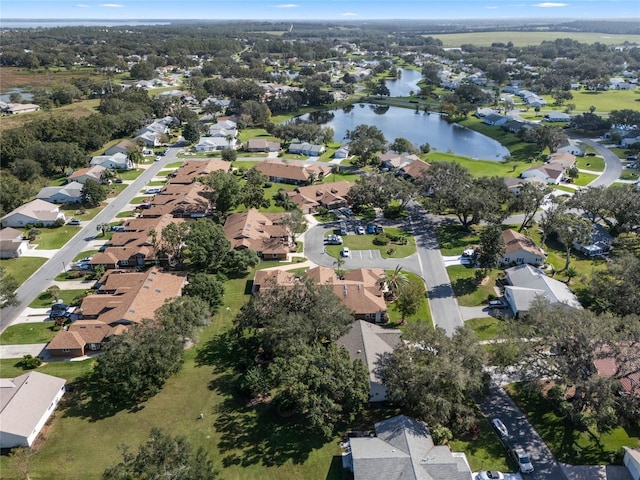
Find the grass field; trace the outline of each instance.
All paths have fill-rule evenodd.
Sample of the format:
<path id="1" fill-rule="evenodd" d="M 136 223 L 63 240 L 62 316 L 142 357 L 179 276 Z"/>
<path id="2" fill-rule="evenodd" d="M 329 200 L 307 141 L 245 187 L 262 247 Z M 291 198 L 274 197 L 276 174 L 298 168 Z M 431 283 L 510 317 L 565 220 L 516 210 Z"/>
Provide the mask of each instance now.
<path id="1" fill-rule="evenodd" d="M 620 427 L 603 434 L 592 430 L 593 437 L 588 431 L 578 431 L 567 421 L 557 415 L 552 407 L 542 395 L 525 391 L 520 384 L 515 383 L 507 386 L 506 390 L 524 412 L 536 430 L 559 461 L 577 465 L 606 464 L 611 462 L 611 456 L 619 453 L 623 446 L 635 447 L 639 446 L 640 431 L 626 430 Z"/>
<path id="2" fill-rule="evenodd" d="M 531 158 L 536 156 L 537 152 L 537 148 L 534 144 L 523 142 L 514 134 L 509 132 L 505 132 L 502 128 L 488 125 L 483 123 L 480 119 L 472 116 L 458 123 L 459 124 L 485 135 L 499 142 L 509 150 L 512 161 L 519 162 L 528 162 Z"/>
<path id="3" fill-rule="evenodd" d="M 577 161 L 576 163 L 578 168 L 581 169 L 593 171 L 600 172 L 604 171 L 605 167 L 605 163 L 603 157 L 592 157 L 586 156 L 584 157 L 577 157 Z"/>
<path id="4" fill-rule="evenodd" d="M 447 267 L 447 271 L 455 294 L 460 305 L 469 307 L 478 306 L 486 303 L 489 295 L 495 295 L 494 287 L 496 278 L 500 271 L 495 270 L 490 273 L 489 278 L 479 285 L 475 280 L 476 268 L 469 268 L 463 265 L 456 265 Z"/>
<path id="5" fill-rule="evenodd" d="M 611 110 L 632 109 L 636 110 L 640 108 L 640 90 L 628 91 L 612 90 L 600 92 L 594 92 L 583 90 L 572 91 L 573 98 L 565 103 L 575 104 L 576 107 L 572 114 L 576 114 L 589 111 L 589 106 L 596 106 L 595 114 L 608 114 Z M 540 115 L 543 115 L 554 109 L 564 110 L 564 107 L 554 107 L 550 108 L 544 108 L 540 111 Z M 553 106 L 554 101 L 551 96 L 544 96 L 550 106 Z"/>
<path id="6" fill-rule="evenodd" d="M 121 179 L 126 180 L 134 180 L 140 176 L 144 170 L 142 169 L 136 169 L 134 170 L 130 170 L 122 171 L 118 172 L 118 175 Z"/>
<path id="7" fill-rule="evenodd" d="M 73 261 L 75 262 L 83 258 L 92 256 L 99 252 L 99 250 L 89 250 L 80 252 L 74 257 Z"/>
<path id="8" fill-rule="evenodd" d="M 444 47 L 459 47 L 464 44 L 473 44 L 479 46 L 489 46 L 495 42 L 507 43 L 511 41 L 516 46 L 521 46 L 538 45 L 544 41 L 552 41 L 556 39 L 570 38 L 580 42 L 592 44 L 597 42 L 608 45 L 619 45 L 626 41 L 640 43 L 640 35 L 617 35 L 598 33 L 563 32 L 541 31 L 528 31 L 497 32 L 493 31 L 491 32 L 482 32 L 460 33 L 428 35 L 442 40 Z"/>
<path id="9" fill-rule="evenodd" d="M 485 418 L 478 411 L 476 414 L 476 423 L 479 427 L 479 434 L 477 438 L 473 439 L 456 439 L 448 443 L 453 451 L 464 452 L 471 467 L 472 471 L 487 470 L 496 470 L 504 472 L 512 471 L 513 467 L 508 464 L 506 454 L 493 429 Z"/>
<path id="10" fill-rule="evenodd" d="M 47 308 L 51 306 L 55 299 L 49 292 L 43 291 L 28 307 L 35 308 Z M 63 303 L 67 304 L 71 304 L 74 299 L 79 296 L 87 294 L 87 290 L 83 289 L 72 289 L 70 290 L 60 290 L 60 294 L 59 298 Z"/>
<path id="11" fill-rule="evenodd" d="M 578 176 L 578 177 L 573 180 L 573 183 L 578 186 L 586 186 L 593 181 L 598 178 L 598 175 L 580 172 Z"/>
<path id="12" fill-rule="evenodd" d="M 436 228 L 436 236 L 442 255 L 445 256 L 462 255 L 464 249 L 479 243 L 479 237 L 475 229 L 468 231 L 458 224 L 452 223 L 446 225 L 442 225 Z"/>
<path id="13" fill-rule="evenodd" d="M 486 317 L 484 318 L 478 318 L 465 321 L 465 324 L 473 330 L 480 341 L 493 340 L 501 337 L 503 332 L 505 331 L 506 325 L 499 319 L 492 317 Z"/>
<path id="14" fill-rule="evenodd" d="M 20 286 L 23 283 L 48 260 L 47 258 L 37 257 L 23 257 L 25 256 L 15 259 L 6 259 L 0 260 L 0 264 L 5 270 L 5 274 L 13 276 Z"/>
<path id="15" fill-rule="evenodd" d="M 70 362 L 66 361 L 45 363 L 36 370 L 39 372 L 64 378 L 68 381 L 73 381 L 79 376 L 89 371 L 93 363 L 93 360 L 86 360 L 84 361 Z M 15 365 L 20 359 L 0 359 L 0 369 L 3 378 L 13 378 L 26 372 L 23 369 Z M 7 471 L 4 467 L 6 463 L 6 455 L 0 456 L 0 470 L 3 474 L 2 478 L 4 479 Z M 33 479 L 40 478 L 54 478 L 52 477 L 38 477 L 32 476 Z M 5 477 L 8 479 L 18 478 L 16 477 Z"/>
<path id="16" fill-rule="evenodd" d="M 99 105 L 99 99 L 94 99 L 90 100 L 86 100 L 67 105 L 47 111 L 40 111 L 22 114 L 18 115 L 0 116 L 0 132 L 9 129 L 20 127 L 33 120 L 43 118 L 60 118 L 60 116 L 66 116 L 72 118 L 79 118 L 86 117 L 96 112 Z M 4 77 L 3 80 L 3 88 L 9 88 L 4 85 Z"/>
<path id="17" fill-rule="evenodd" d="M 346 246 L 352 250 L 351 255 L 358 255 L 357 250 L 379 250 L 383 258 L 403 258 L 411 255 L 416 252 L 415 240 L 413 236 L 407 236 L 407 245 L 401 245 L 393 243 L 383 246 L 378 246 L 373 243 L 374 235 L 367 234 L 363 235 L 350 234 L 343 236 L 344 245 L 328 245 L 324 248 L 327 254 L 335 258 L 339 258 L 341 249 Z M 401 229 L 395 228 L 386 228 L 384 232 L 394 235 L 399 235 L 405 233 Z M 389 249 L 393 249 L 393 253 L 389 253 Z"/>
<path id="18" fill-rule="evenodd" d="M 37 245 L 36 249 L 43 250 L 48 250 L 59 249 L 82 229 L 79 227 L 65 225 L 57 228 L 40 228 L 40 233 L 32 243 Z M 20 229 L 26 236 L 28 231 L 25 229 Z"/>
<path id="19" fill-rule="evenodd" d="M 48 343 L 58 331 L 54 329 L 54 322 L 48 322 L 30 323 L 23 323 L 10 326 L 0 335 L 0 345 L 26 344 L 43 343 Z"/>

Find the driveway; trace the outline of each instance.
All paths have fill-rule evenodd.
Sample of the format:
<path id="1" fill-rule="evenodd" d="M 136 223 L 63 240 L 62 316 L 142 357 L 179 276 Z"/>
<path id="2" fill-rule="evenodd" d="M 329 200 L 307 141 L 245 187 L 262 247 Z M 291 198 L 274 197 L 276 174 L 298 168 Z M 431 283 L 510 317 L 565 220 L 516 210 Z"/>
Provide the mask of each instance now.
<path id="1" fill-rule="evenodd" d="M 352 250 L 350 257 L 344 259 L 343 267 L 347 269 L 364 268 L 382 268 L 386 270 L 393 270 L 399 265 L 405 270 L 419 275 L 425 282 L 434 324 L 444 329 L 448 335 L 453 334 L 455 328 L 463 325 L 462 317 L 435 237 L 433 220 L 419 205 L 414 203 L 408 207 L 410 215 L 404 226 L 416 238 L 417 253 L 408 257 L 397 259 L 383 259 L 378 250 Z M 337 222 L 315 225 L 306 232 L 304 247 L 306 257 L 315 264 L 331 268 L 335 268 L 336 259 L 325 253 L 324 244 L 324 235 L 337 227 Z"/>
<path id="2" fill-rule="evenodd" d="M 479 406 L 481 411 L 489 421 L 493 418 L 500 418 L 508 429 L 511 436 L 511 442 L 524 448 L 530 458 L 535 469 L 534 473 L 525 477 L 537 480 L 567 480 L 560 466 L 542 439 L 527 420 L 523 413 L 501 387 L 492 382 L 489 395 Z"/>
<path id="3" fill-rule="evenodd" d="M 34 357 L 41 356 L 47 344 L 48 343 L 43 343 L 39 344 L 10 345 L 4 345 L 0 346 L 0 358 L 5 359 L 17 359 L 21 358 L 26 355 L 31 355 Z"/>
<path id="4" fill-rule="evenodd" d="M 91 249 L 97 231 L 96 226 L 101 223 L 108 223 L 125 207 L 164 166 L 172 162 L 183 161 L 176 156 L 179 147 L 171 147 L 165 156 L 161 157 L 161 160 L 152 164 L 142 172 L 140 176 L 129 184 L 120 194 L 107 204 L 99 214 L 91 220 L 83 222 L 82 229 L 70 241 L 54 254 L 50 258 L 44 265 L 19 287 L 16 293 L 19 302 L 17 306 L 4 308 L 0 317 L 0 332 L 13 323 L 20 313 L 52 282 L 56 275 L 62 271 L 64 267 L 69 265 L 78 252 Z"/>

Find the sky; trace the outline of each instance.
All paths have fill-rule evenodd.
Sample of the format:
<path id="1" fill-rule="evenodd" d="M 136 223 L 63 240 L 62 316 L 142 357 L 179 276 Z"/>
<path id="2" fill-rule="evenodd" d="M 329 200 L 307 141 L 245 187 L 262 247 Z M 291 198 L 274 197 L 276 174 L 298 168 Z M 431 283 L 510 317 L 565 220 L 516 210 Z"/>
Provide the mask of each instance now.
<path id="1" fill-rule="evenodd" d="M 511 18 L 529 19 L 560 18 L 589 18 L 594 19 L 640 17 L 640 0 L 556 0 L 552 1 L 494 0 L 275 0 L 108 0 L 97 1 L 79 0 L 74 1 L 58 0 L 0 0 L 0 19 L 96 19 L 107 20 L 130 19 L 158 19 L 177 20 L 187 19 L 210 20 L 359 20 L 386 19 L 488 19 Z"/>

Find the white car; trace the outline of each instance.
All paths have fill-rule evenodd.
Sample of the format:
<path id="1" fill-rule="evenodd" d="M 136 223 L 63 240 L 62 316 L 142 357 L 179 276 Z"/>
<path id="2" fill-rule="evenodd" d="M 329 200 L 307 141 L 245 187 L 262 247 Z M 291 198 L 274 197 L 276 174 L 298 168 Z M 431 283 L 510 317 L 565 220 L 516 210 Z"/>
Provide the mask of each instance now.
<path id="1" fill-rule="evenodd" d="M 491 423 L 493 427 L 501 438 L 506 440 L 509 436 L 509 434 L 508 430 L 504 424 L 500 419 L 496 418 L 494 418 Z"/>
<path id="2" fill-rule="evenodd" d="M 350 257 L 350 249 L 348 247 L 344 247 L 341 251 L 341 256 L 344 257 Z"/>
<path id="3" fill-rule="evenodd" d="M 365 233 L 365 228 L 362 226 L 358 226 L 356 229 L 356 233 L 359 235 L 364 235 Z"/>
<path id="4" fill-rule="evenodd" d="M 504 480 L 504 474 L 498 471 L 482 471 L 481 473 L 480 471 L 476 477 L 476 480 Z"/>
<path id="5" fill-rule="evenodd" d="M 520 472 L 525 473 L 531 473 L 535 470 L 528 456 L 523 449 L 518 447 L 519 448 L 515 448 L 511 451 L 514 460 L 515 460 L 519 467 Z"/>

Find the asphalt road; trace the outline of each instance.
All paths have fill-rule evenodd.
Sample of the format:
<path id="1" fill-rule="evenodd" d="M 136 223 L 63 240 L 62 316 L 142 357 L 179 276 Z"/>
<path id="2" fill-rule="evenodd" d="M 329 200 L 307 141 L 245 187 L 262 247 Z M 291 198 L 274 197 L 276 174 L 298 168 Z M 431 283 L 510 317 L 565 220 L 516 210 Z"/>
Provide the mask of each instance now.
<path id="1" fill-rule="evenodd" d="M 83 223 L 81 230 L 36 272 L 16 290 L 19 305 L 12 307 L 6 307 L 0 311 L 0 333 L 14 321 L 18 316 L 38 295 L 42 293 L 59 273 L 63 271 L 63 267 L 68 267 L 79 252 L 89 249 L 89 244 L 94 238 L 97 233 L 97 225 L 101 223 L 110 222 L 145 186 L 165 165 L 180 160 L 176 157 L 179 147 L 172 147 L 161 160 L 152 164 L 136 179 L 116 197 L 104 207 L 102 211 L 91 220 Z"/>
<path id="2" fill-rule="evenodd" d="M 425 281 L 433 320 L 435 325 L 441 327 L 450 335 L 454 332 L 455 328 L 464 324 L 435 236 L 433 221 L 429 216 L 419 205 L 414 203 L 409 206 L 410 220 L 404 227 L 415 236 L 417 249 L 417 253 L 408 257 L 397 259 L 383 259 L 378 250 L 352 250 L 350 257 L 344 258 L 343 268 L 347 269 L 364 268 L 382 268 L 386 270 L 393 270 L 399 265 L 405 270 L 421 276 Z M 305 235 L 305 256 L 315 264 L 331 268 L 336 268 L 336 259 L 324 252 L 324 235 L 338 227 L 338 222 L 315 225 Z M 349 228 L 349 236 L 354 234 L 352 224 Z"/>
<path id="3" fill-rule="evenodd" d="M 580 137 L 579 140 L 585 144 L 595 149 L 599 154 L 603 156 L 605 163 L 605 169 L 602 174 L 588 185 L 589 187 L 608 186 L 614 183 L 619 178 L 622 173 L 622 165 L 620 159 L 612 152 L 607 148 L 589 139 Z"/>
<path id="4" fill-rule="evenodd" d="M 565 476 L 553 455 L 540 436 L 533 428 L 524 415 L 502 388 L 492 383 L 489 395 L 479 407 L 490 422 L 494 418 L 500 418 L 507 428 L 510 434 L 510 442 L 514 445 L 521 446 L 530 457 L 534 470 L 533 474 L 524 475 L 523 478 L 535 480 L 566 480 Z M 515 462 L 511 461 L 511 465 L 516 468 Z M 505 456 L 509 456 L 506 449 Z"/>

